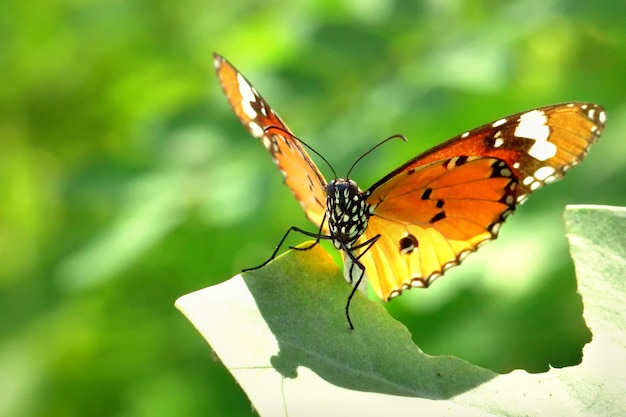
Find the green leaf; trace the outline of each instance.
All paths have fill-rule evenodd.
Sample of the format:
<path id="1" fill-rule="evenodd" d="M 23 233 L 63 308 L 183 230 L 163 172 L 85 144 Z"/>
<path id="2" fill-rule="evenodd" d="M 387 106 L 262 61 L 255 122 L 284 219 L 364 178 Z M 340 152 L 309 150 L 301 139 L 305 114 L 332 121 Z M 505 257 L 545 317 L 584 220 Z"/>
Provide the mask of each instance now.
<path id="1" fill-rule="evenodd" d="M 595 415 L 622 415 L 626 407 L 626 316 L 626 308 L 624 302 L 626 298 L 626 208 L 605 206 L 573 205 L 567 207 L 564 216 L 567 236 L 575 266 L 579 289 L 585 303 L 585 318 L 593 333 L 593 341 L 585 347 L 583 361 L 584 368 L 589 371 L 587 375 L 581 374 L 582 378 L 571 381 L 571 387 L 579 402 L 585 403 Z"/>
<path id="2" fill-rule="evenodd" d="M 566 214 L 567 229 L 580 278 L 580 289 L 585 305 L 585 317 L 594 332 L 594 340 L 585 347 L 582 365 L 535 374 L 520 371 L 499 375 L 453 357 L 432 357 L 421 352 L 404 326 L 391 318 L 381 305 L 369 300 L 359 292 L 355 293 L 350 312 L 356 330 L 348 330 L 344 309 L 350 288 L 330 256 L 318 246 L 306 251 L 291 250 L 261 269 L 237 276 L 221 284 L 181 297 L 176 304 L 206 339 L 248 395 L 261 416 L 331 415 L 344 408 L 344 414 L 382 415 L 417 410 L 426 415 L 554 415 L 618 415 L 626 406 L 623 397 L 626 388 L 624 304 L 624 240 L 619 231 L 626 230 L 626 213 L 616 210 L 569 209 Z"/>
<path id="3" fill-rule="evenodd" d="M 438 399 L 451 397 L 474 387 L 493 377 L 492 373 L 452 357 L 429 357 L 414 346 L 410 334 L 404 326 L 390 317 L 381 305 L 374 303 L 358 292 L 354 295 L 350 310 L 355 330 L 349 329 L 344 311 L 347 297 L 351 290 L 331 257 L 318 245 L 312 249 L 303 251 L 289 251 L 266 268 L 245 274 L 243 278 L 255 301 L 260 313 L 278 342 L 279 351 L 272 359 L 272 364 L 284 377 L 294 377 L 301 366 L 308 368 L 327 381 L 338 386 L 355 390 Z M 300 247 L 309 247 L 309 242 Z"/>

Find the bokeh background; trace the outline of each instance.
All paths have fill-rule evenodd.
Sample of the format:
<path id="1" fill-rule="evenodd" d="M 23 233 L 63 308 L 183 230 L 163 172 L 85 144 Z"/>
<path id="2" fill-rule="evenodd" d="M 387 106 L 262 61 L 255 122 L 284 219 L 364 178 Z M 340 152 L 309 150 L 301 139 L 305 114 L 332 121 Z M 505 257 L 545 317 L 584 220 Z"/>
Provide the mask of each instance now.
<path id="1" fill-rule="evenodd" d="M 219 51 L 244 72 L 299 136 L 327 157 L 341 176 L 356 158 L 389 134 L 404 133 L 410 142 L 388 144 L 359 164 L 353 175 L 364 188 L 417 153 L 466 130 L 528 108 L 571 100 L 600 102 L 608 109 L 607 130 L 584 164 L 570 172 L 567 179 L 537 192 L 504 227 L 500 238 L 472 256 L 428 291 L 413 291 L 390 304 L 390 311 L 409 326 L 417 343 L 430 354 L 453 354 L 503 373 L 519 367 L 537 373 L 549 362 L 560 367 L 577 362 L 590 332 L 575 319 L 581 311 L 561 220 L 564 205 L 574 203 L 626 205 L 626 26 L 624 1 L 580 2 L 562 0 L 474 1 L 368 1 L 362 0 L 286 2 L 156 1 L 50 1 L 39 5 L 9 0 L 0 5 L 0 317 L 0 416 L 85 416 L 255 415 L 244 394 L 196 332 L 172 304 L 178 296 L 226 280 L 241 269 L 264 261 L 289 225 L 309 226 L 262 146 L 246 135 L 221 94 L 212 66 L 211 52 Z M 520 328 L 533 334 L 520 344 Z"/>

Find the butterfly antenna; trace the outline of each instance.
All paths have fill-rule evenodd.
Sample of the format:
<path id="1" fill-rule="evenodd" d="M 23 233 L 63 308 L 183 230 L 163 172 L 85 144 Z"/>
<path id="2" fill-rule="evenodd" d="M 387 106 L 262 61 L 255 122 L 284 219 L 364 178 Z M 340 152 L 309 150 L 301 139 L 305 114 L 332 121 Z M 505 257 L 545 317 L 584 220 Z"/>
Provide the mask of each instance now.
<path id="1" fill-rule="evenodd" d="M 389 141 L 396 138 L 401 139 L 405 142 L 407 141 L 406 137 L 400 134 L 395 134 L 383 140 L 377 144 L 367 151 L 356 160 L 350 168 L 346 177 L 349 178 L 351 172 L 357 164 L 360 161 L 366 156 L 379 147 Z"/>
<path id="2" fill-rule="evenodd" d="M 305 142 L 294 135 L 290 132 L 278 126 L 269 126 L 264 129 L 265 134 L 272 130 L 277 130 L 281 132 L 281 134 L 288 136 L 292 138 L 303 145 L 308 149 L 318 156 L 319 158 L 325 162 L 332 172 L 335 178 L 337 178 L 337 175 L 332 166 L 322 155 L 309 145 Z"/>

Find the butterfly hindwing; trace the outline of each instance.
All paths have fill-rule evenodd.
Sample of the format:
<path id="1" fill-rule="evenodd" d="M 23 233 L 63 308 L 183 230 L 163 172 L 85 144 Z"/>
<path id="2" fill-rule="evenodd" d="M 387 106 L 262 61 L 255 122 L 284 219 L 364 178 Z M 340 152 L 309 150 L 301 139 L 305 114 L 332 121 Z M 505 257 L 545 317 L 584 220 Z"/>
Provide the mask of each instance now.
<path id="1" fill-rule="evenodd" d="M 218 54 L 214 54 L 214 64 L 222 87 L 231 106 L 243 125 L 254 137 L 260 139 L 285 177 L 285 183 L 291 190 L 303 208 L 307 217 L 318 226 L 322 223 L 326 207 L 325 194 L 326 181 L 299 141 L 295 139 L 290 130 L 264 99 L 242 74 L 235 69 L 227 60 Z"/>

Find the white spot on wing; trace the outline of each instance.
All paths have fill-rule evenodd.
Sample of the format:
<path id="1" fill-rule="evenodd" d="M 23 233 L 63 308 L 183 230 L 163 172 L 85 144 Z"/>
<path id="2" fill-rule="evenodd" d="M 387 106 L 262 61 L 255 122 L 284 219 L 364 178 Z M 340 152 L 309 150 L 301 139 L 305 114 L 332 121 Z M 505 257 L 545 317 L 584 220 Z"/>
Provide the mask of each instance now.
<path id="1" fill-rule="evenodd" d="M 550 134 L 550 130 L 546 123 L 547 123 L 547 117 L 543 111 L 533 110 L 522 115 L 514 132 L 514 136 L 532 139 L 539 141 L 547 141 Z"/>
<path id="2" fill-rule="evenodd" d="M 593 108 L 588 111 L 588 117 L 592 119 L 594 119 L 595 115 L 595 108 Z"/>
<path id="3" fill-rule="evenodd" d="M 494 148 L 498 148 L 503 145 L 504 141 L 502 138 L 496 138 L 493 145 Z"/>
<path id="4" fill-rule="evenodd" d="M 250 102 L 246 100 L 245 100 L 241 102 L 241 107 L 243 111 L 249 118 L 254 119 L 258 116 L 256 112 L 252 107 Z"/>
<path id="5" fill-rule="evenodd" d="M 463 261 L 466 257 L 472 253 L 472 251 L 470 250 L 465 250 L 458 254 L 458 258 L 459 262 Z"/>
<path id="6" fill-rule="evenodd" d="M 495 121 L 492 125 L 492 127 L 496 128 L 506 123 L 507 121 L 507 119 L 505 118 Z"/>
<path id="7" fill-rule="evenodd" d="M 466 132 L 464 132 L 461 136 L 461 138 L 466 138 L 469 134 L 470 132 L 468 131 Z"/>
<path id="8" fill-rule="evenodd" d="M 247 116 L 253 119 L 257 117 L 256 111 L 252 108 L 251 103 L 256 101 L 256 95 L 254 91 L 250 85 L 246 81 L 241 74 L 237 74 L 237 78 L 239 85 L 239 91 L 242 97 L 242 101 L 241 103 L 242 109 Z"/>
<path id="9" fill-rule="evenodd" d="M 534 158 L 541 161 L 544 161 L 551 158 L 555 156 L 557 152 L 557 148 L 556 145 L 548 141 L 536 140 L 534 144 L 528 149 L 527 153 Z"/>
<path id="10" fill-rule="evenodd" d="M 263 136 L 264 132 L 263 130 L 257 122 L 251 121 L 248 125 L 250 131 L 253 136 L 258 138 L 259 137 Z M 264 140 L 264 144 L 268 147 L 269 147 L 269 143 Z"/>
<path id="11" fill-rule="evenodd" d="M 548 166 L 544 166 L 539 168 L 535 171 L 534 176 L 536 179 L 542 181 L 549 177 L 550 175 L 554 174 L 555 170 L 553 167 Z"/>
<path id="12" fill-rule="evenodd" d="M 606 120 L 606 113 L 603 111 L 601 111 L 598 116 L 598 120 L 602 123 L 604 124 Z"/>

